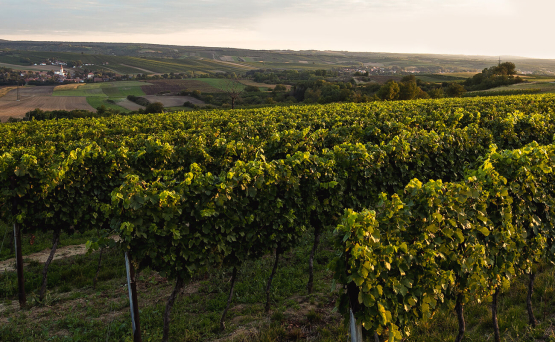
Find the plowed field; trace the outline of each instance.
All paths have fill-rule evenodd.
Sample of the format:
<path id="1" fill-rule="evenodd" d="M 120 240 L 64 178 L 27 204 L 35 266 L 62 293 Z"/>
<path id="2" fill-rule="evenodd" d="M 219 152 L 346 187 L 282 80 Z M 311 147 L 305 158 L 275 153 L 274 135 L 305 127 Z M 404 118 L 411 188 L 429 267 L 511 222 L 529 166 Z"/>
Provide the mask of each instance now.
<path id="1" fill-rule="evenodd" d="M 21 101 L 9 100 L 5 99 L 12 94 L 9 94 L 0 99 L 0 121 L 5 122 L 9 117 L 20 118 L 24 117 L 26 112 L 39 108 L 43 110 L 74 110 L 78 109 L 83 110 L 95 111 L 95 109 L 88 104 L 85 97 L 63 97 L 41 96 L 32 96 L 20 97 Z"/>

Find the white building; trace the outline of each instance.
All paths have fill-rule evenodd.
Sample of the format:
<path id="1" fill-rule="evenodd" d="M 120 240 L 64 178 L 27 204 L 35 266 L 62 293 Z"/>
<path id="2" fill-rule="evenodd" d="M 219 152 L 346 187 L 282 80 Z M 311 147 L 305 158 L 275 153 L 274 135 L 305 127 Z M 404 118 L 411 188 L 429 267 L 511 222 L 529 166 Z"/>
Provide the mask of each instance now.
<path id="1" fill-rule="evenodd" d="M 65 72 L 62 65 L 61 67 L 60 65 L 60 71 L 56 71 L 53 73 L 62 77 L 65 77 Z"/>

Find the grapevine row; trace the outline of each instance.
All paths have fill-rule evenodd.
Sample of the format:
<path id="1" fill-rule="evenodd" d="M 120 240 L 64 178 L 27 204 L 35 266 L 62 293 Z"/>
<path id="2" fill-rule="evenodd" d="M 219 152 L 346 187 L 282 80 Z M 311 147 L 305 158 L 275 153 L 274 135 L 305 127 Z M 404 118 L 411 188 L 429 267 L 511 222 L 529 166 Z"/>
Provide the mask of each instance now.
<path id="1" fill-rule="evenodd" d="M 130 254 L 136 266 L 149 267 L 165 274 L 179 283 L 205 267 L 234 266 L 276 250 L 276 256 L 297 245 L 305 229 L 315 229 L 315 245 L 321 230 L 334 227 L 344 208 L 361 209 L 376 204 L 377 194 L 383 192 L 391 194 L 403 188 L 412 178 L 439 179 L 449 182 L 463 179 L 464 169 L 476 165 L 477 158 L 487 153 L 494 142 L 502 148 L 519 148 L 530 141 L 551 144 L 555 130 L 550 97 L 517 97 L 506 100 L 468 102 L 467 109 L 437 112 L 432 109 L 441 103 L 419 101 L 395 107 L 328 106 L 329 118 L 318 121 L 318 116 L 301 110 L 286 112 L 233 112 L 237 117 L 214 114 L 214 118 L 205 125 L 191 117 L 182 120 L 160 116 L 150 128 L 146 117 L 108 121 L 83 120 L 9 125 L 2 146 L 4 153 L 0 158 L 0 210 L 5 220 L 22 225 L 24 231 L 68 229 L 74 230 L 113 229 L 122 237 L 121 247 Z M 528 105 L 533 114 L 513 112 Z M 489 121 L 477 110 L 489 112 Z M 460 102 L 445 102 L 448 108 Z"/>
<path id="2" fill-rule="evenodd" d="M 532 144 L 521 149 L 508 151 L 491 151 L 479 169 L 467 171 L 465 180 L 458 182 L 431 181 L 423 183 L 416 179 L 412 180 L 399 195 L 381 194 L 379 203 L 359 212 L 346 210 L 336 231 L 336 246 L 343 254 L 335 260 L 335 278 L 347 288 L 340 304 L 345 315 L 351 308 L 365 329 L 382 334 L 387 331 L 394 340 L 400 340 L 410 334 L 410 328 L 414 323 L 430 318 L 441 308 L 455 308 L 460 326 L 456 341 L 461 341 L 464 334 L 463 304 L 471 300 L 482 301 L 493 295 L 492 311 L 496 341 L 500 340 L 497 322 L 497 298 L 501 289 L 518 275 L 530 274 L 530 292 L 533 285 L 533 265 L 541 260 L 555 262 L 555 196 L 553 167 L 555 163 L 555 145 L 542 146 Z M 528 311 L 531 324 L 536 323 L 528 296 Z"/>

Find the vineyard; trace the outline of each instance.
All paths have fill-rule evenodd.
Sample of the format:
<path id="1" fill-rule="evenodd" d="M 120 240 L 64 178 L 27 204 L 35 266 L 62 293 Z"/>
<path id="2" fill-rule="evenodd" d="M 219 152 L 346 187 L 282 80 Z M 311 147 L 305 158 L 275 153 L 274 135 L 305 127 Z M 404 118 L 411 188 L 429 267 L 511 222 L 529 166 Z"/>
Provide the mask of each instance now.
<path id="1" fill-rule="evenodd" d="M 38 301 L 45 301 L 49 266 L 61 235 L 90 234 L 89 249 L 124 255 L 134 342 L 142 339 L 136 273 L 148 270 L 172 282 L 173 289 L 159 318 L 164 322 L 162 341 L 177 340 L 171 335 L 170 318 L 176 297 L 191 280 L 214 269 L 232 270 L 229 289 L 218 327 L 224 332 L 236 282 L 244 264 L 272 260 L 262 294 L 265 313 L 272 311 L 273 279 L 286 253 L 309 244 L 309 254 L 296 266 L 307 274 L 306 294 L 315 291 L 314 268 L 322 238 L 333 234 L 334 248 L 330 268 L 339 287 L 338 311 L 353 323 L 351 330 L 361 340 L 398 341 L 415 337 L 412 333 L 443 310 L 454 312 L 460 326 L 455 341 L 463 341 L 465 330 L 465 305 L 472 301 L 491 301 L 493 340 L 501 341 L 497 315 L 497 298 L 519 277 L 528 276 L 527 315 L 531 327 L 537 324 L 531 299 L 538 266 L 555 261 L 555 177 L 553 169 L 555 161 L 555 95 L 522 95 L 516 96 L 329 105 L 125 116 L 71 120 L 35 121 L 0 125 L 0 215 L 14 230 L 20 308 L 27 306 L 20 234 L 49 234 L 52 238 L 52 254 L 44 265 Z"/>

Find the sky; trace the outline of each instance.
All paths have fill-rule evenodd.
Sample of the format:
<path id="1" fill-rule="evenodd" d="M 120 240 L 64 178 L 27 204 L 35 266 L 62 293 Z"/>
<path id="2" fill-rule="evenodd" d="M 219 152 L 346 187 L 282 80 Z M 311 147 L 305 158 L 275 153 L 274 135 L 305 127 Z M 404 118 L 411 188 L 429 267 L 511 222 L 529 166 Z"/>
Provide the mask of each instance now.
<path id="1" fill-rule="evenodd" d="M 70 1 L 30 0 L 0 0 L 0 39 L 17 40 L 148 43 L 191 46 L 233 47 L 250 49 L 333 50 L 376 52 L 427 53 L 499 56 L 516 56 L 555 59 L 555 45 L 551 36 L 555 30 L 552 25 L 555 1 L 551 0 L 307 0 L 133 0 L 74 0 Z"/>

